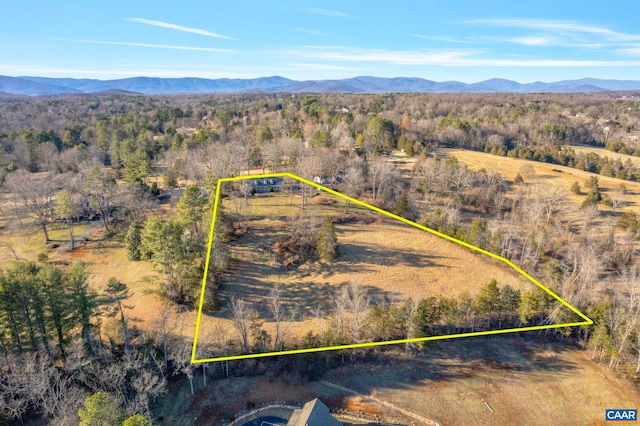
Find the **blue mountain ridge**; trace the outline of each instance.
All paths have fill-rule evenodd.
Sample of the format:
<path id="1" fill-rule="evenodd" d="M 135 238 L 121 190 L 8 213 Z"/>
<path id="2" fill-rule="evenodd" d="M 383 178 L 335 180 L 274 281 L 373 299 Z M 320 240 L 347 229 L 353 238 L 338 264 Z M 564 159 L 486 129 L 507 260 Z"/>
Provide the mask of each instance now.
<path id="1" fill-rule="evenodd" d="M 640 90 L 640 81 L 632 80 L 611 80 L 587 78 L 554 82 L 538 82 L 522 84 L 511 80 L 496 78 L 470 84 L 456 81 L 439 82 L 417 77 L 405 77 L 385 78 L 369 76 L 359 76 L 345 79 L 297 81 L 278 76 L 264 77 L 249 79 L 210 79 L 190 77 L 177 78 L 136 77 L 111 80 L 38 77 L 27 76 L 23 77 L 0 76 L 0 91 L 13 94 L 28 95 L 53 95 L 76 94 L 116 91 L 132 92 L 144 94 L 205 94 L 251 92 L 288 93 L 475 93 L 568 93 L 631 90 Z"/>

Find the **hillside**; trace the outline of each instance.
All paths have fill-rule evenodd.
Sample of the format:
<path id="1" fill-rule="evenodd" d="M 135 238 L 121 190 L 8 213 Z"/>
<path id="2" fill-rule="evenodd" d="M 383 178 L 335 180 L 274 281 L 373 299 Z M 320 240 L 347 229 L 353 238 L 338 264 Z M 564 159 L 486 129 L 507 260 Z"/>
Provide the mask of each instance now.
<path id="1" fill-rule="evenodd" d="M 112 90 L 121 90 L 146 94 L 194 94 L 217 93 L 258 92 L 311 93 L 589 93 L 607 91 L 640 90 L 640 81 L 632 80 L 609 80 L 588 78 L 545 83 L 546 82 L 521 83 L 505 79 L 495 78 L 470 84 L 456 81 L 438 82 L 416 77 L 404 77 L 384 78 L 368 76 L 361 76 L 338 80 L 316 80 L 298 81 L 277 76 L 248 79 L 168 78 L 137 77 L 109 80 L 62 78 L 53 78 L 33 76 L 10 77 L 0 76 L 0 91 L 16 94 L 33 95 L 52 95 L 74 93 L 91 93 Z"/>
<path id="2" fill-rule="evenodd" d="M 50 84 L 45 82 L 14 77 L 0 76 L 0 91 L 11 94 L 26 95 L 40 95 L 61 94 L 76 93 L 80 92 L 79 90 L 54 84 Z"/>

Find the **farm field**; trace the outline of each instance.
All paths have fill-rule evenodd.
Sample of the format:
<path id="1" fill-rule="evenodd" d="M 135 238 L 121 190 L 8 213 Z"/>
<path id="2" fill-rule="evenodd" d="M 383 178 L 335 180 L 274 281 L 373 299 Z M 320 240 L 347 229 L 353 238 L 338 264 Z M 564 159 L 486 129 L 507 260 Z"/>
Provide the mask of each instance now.
<path id="1" fill-rule="evenodd" d="M 433 151 L 438 157 L 453 157 L 473 170 L 485 169 L 489 171 L 494 170 L 500 173 L 507 179 L 513 179 L 521 170 L 523 166 L 532 167 L 536 174 L 529 177 L 524 177 L 526 183 L 534 182 L 561 186 L 567 189 L 567 197 L 579 204 L 584 198 L 584 194 L 580 195 L 573 194 L 568 191 L 571 184 L 575 181 L 579 182 L 584 191 L 585 182 L 592 176 L 598 177 L 600 189 L 604 194 L 613 192 L 615 188 L 621 184 L 626 186 L 626 194 L 619 196 L 625 208 L 640 212 L 640 205 L 638 195 L 640 195 L 640 183 L 608 177 L 563 166 L 526 160 L 493 155 L 487 153 L 457 149 L 448 149 L 443 148 Z M 603 210 L 607 210 L 607 206 L 599 206 Z"/>
<path id="2" fill-rule="evenodd" d="M 619 153 L 608 150 L 604 148 L 591 147 L 587 146 L 573 146 L 568 146 L 572 149 L 577 153 L 594 153 L 602 157 L 608 157 L 615 160 L 620 160 L 624 162 L 629 160 L 637 166 L 640 166 L 640 157 L 629 155 Z"/>

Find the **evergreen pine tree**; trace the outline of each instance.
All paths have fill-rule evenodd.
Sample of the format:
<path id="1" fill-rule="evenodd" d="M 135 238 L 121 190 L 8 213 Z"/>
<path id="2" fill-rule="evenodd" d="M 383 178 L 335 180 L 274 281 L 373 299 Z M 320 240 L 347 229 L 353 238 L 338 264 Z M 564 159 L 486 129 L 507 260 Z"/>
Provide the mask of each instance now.
<path id="1" fill-rule="evenodd" d="M 79 426 L 120 426 L 124 416 L 124 412 L 110 395 L 104 392 L 97 392 L 85 399 L 83 407 L 78 410 L 78 414 L 80 418 Z"/>
<path id="2" fill-rule="evenodd" d="M 190 185 L 185 190 L 183 195 L 177 203 L 177 213 L 179 218 L 186 224 L 192 227 L 194 238 L 198 239 L 199 227 L 198 225 L 201 221 L 208 204 L 208 197 L 202 192 L 198 186 L 194 185 Z"/>
<path id="3" fill-rule="evenodd" d="M 135 220 L 129 227 L 126 235 L 125 236 L 125 244 L 128 258 L 131 260 L 137 261 L 141 259 L 142 255 L 141 248 L 141 232 L 142 228 L 140 224 Z"/>
<path id="4" fill-rule="evenodd" d="M 331 217 L 327 216 L 326 215 L 319 230 L 316 245 L 316 249 L 320 260 L 327 263 L 331 263 L 337 256 L 338 241 L 337 238 L 336 230 Z"/>
<path id="5" fill-rule="evenodd" d="M 126 419 L 122 424 L 122 426 L 151 426 L 151 424 L 145 417 L 140 414 L 136 414 Z"/>

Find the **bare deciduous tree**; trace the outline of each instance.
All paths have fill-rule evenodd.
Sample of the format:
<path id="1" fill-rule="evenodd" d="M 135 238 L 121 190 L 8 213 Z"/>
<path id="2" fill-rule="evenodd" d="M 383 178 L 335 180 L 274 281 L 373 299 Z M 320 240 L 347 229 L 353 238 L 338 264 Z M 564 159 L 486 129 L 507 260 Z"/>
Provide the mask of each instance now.
<path id="1" fill-rule="evenodd" d="M 359 197 L 364 189 L 365 184 L 364 171 L 364 162 L 358 158 L 351 161 L 345 172 L 343 183 L 345 193 L 350 196 L 355 198 Z M 345 199 L 345 213 L 347 213 L 349 204 L 349 200 Z"/>
<path id="2" fill-rule="evenodd" d="M 345 331 L 343 327 L 347 326 L 349 335 L 352 342 L 361 342 L 364 335 L 365 316 L 370 304 L 370 297 L 365 287 L 360 283 L 356 281 L 351 281 L 337 292 L 334 298 L 334 302 L 336 307 L 336 314 L 338 318 L 339 333 L 341 334 Z"/>
<path id="3" fill-rule="evenodd" d="M 34 217 L 34 223 L 42 228 L 45 238 L 45 242 L 50 242 L 47 226 L 53 214 L 53 207 L 52 202 L 58 187 L 56 181 L 47 174 L 35 174 L 22 170 L 18 170 L 7 175 L 5 183 L 8 190 L 16 195 L 21 201 L 25 213 L 30 214 Z"/>
<path id="4" fill-rule="evenodd" d="M 250 323 L 255 311 L 249 304 L 242 299 L 232 297 L 229 303 L 229 306 L 231 310 L 233 326 L 237 329 L 240 334 L 242 346 L 245 353 L 249 353 L 249 345 L 248 336 Z"/>
<path id="5" fill-rule="evenodd" d="M 637 264 L 624 268 L 621 274 L 620 286 L 614 296 L 611 310 L 610 311 L 610 322 L 611 334 L 615 344 L 615 350 L 612 354 L 609 366 L 612 370 L 616 369 L 629 344 L 632 334 L 638 332 L 640 317 L 640 265 Z"/>
<path id="6" fill-rule="evenodd" d="M 285 305 L 280 287 L 278 283 L 276 283 L 270 292 L 269 303 L 269 308 L 273 316 L 275 322 L 274 351 L 282 350 L 285 344 L 286 338 L 290 330 L 291 323 L 295 321 L 297 315 L 297 311 L 295 308 L 291 309 Z"/>
<path id="7" fill-rule="evenodd" d="M 372 187 L 372 197 L 374 202 L 378 202 L 383 196 L 391 179 L 393 167 L 391 164 L 381 157 L 376 157 L 370 162 L 369 171 L 369 176 Z"/>
<path id="8" fill-rule="evenodd" d="M 139 413 L 150 419 L 152 414 L 150 404 L 153 399 L 167 392 L 166 383 L 165 379 L 155 374 L 147 368 L 141 367 L 131 382 L 131 386 L 135 392 L 133 398 L 128 405 L 128 415 Z M 189 353 L 189 364 L 188 369 L 192 372 L 192 366 L 190 362 L 190 350 Z M 189 376 L 187 373 L 187 377 L 192 381 L 193 375 Z M 192 395 L 193 393 L 193 384 L 191 383 Z"/>
<path id="9" fill-rule="evenodd" d="M 110 171 L 103 170 L 96 166 L 87 171 L 84 175 L 86 186 L 86 192 L 91 203 L 100 213 L 105 229 L 109 230 L 110 216 L 114 200 L 119 190 L 118 186 L 113 175 Z"/>

